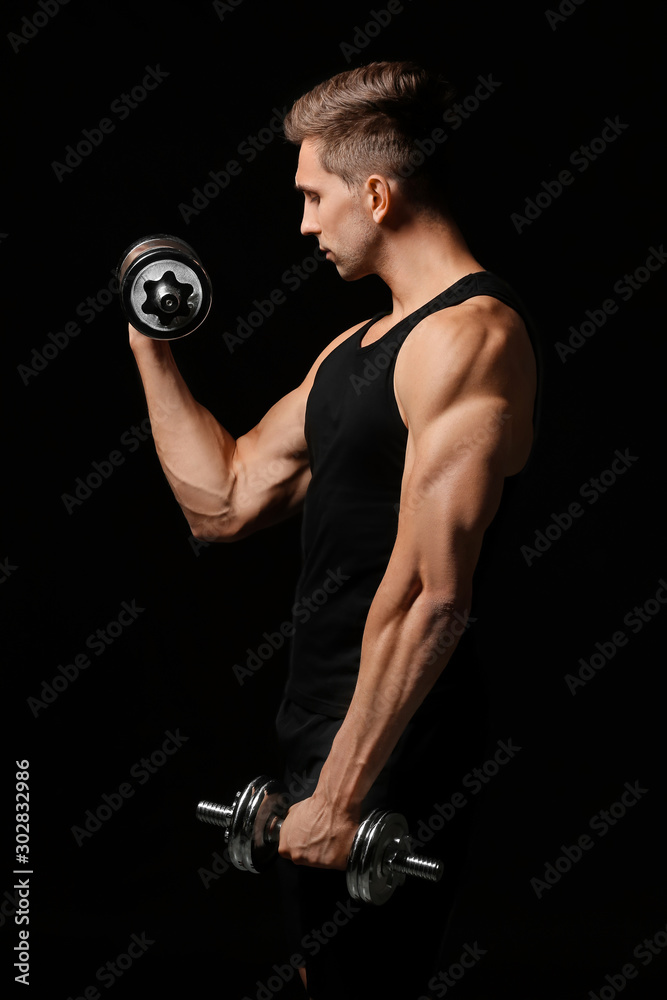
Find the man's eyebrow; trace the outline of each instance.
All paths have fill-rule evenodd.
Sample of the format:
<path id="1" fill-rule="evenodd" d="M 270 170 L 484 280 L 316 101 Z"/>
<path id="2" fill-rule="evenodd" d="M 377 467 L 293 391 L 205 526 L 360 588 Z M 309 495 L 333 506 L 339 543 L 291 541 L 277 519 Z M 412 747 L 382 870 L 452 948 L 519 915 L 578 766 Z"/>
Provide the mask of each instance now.
<path id="1" fill-rule="evenodd" d="M 316 194 L 315 190 L 306 186 L 300 184 L 295 181 L 294 190 L 304 193 L 312 194 Z"/>

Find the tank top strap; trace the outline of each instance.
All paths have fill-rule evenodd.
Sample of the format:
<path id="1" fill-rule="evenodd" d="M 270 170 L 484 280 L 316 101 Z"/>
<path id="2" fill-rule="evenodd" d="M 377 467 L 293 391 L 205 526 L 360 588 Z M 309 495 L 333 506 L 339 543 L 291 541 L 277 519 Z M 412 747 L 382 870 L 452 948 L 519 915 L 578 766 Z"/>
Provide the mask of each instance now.
<path id="1" fill-rule="evenodd" d="M 364 337 L 376 322 L 390 314 L 387 310 L 377 314 L 357 331 L 353 339 L 356 350 L 364 352 L 390 341 L 394 347 L 399 346 L 415 326 L 426 317 L 445 308 L 459 304 L 477 295 L 487 295 L 498 299 L 518 312 L 525 319 L 524 310 L 515 293 L 501 278 L 489 271 L 480 271 L 466 275 L 433 298 L 406 316 L 370 345 L 360 346 Z"/>

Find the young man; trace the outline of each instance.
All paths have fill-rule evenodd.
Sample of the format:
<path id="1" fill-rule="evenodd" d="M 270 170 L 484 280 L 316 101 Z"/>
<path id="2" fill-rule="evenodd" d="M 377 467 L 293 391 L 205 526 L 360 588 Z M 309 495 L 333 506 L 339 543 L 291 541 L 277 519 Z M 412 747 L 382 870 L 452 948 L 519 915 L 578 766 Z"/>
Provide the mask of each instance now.
<path id="1" fill-rule="evenodd" d="M 458 786 L 476 743 L 467 722 L 479 715 L 482 699 L 465 652 L 475 570 L 485 532 L 499 508 L 504 480 L 523 469 L 532 446 L 536 369 L 531 343 L 512 292 L 473 257 L 442 196 L 437 155 L 422 141 L 438 126 L 451 95 L 449 85 L 410 63 L 377 63 L 337 75 L 297 101 L 284 123 L 287 139 L 300 147 L 295 186 L 305 195 L 302 234 L 313 236 L 346 282 L 376 273 L 392 291 L 392 310 L 344 331 L 319 355 L 302 384 L 274 405 L 256 427 L 236 440 L 190 394 L 176 367 L 168 344 L 130 333 L 146 393 L 157 452 L 174 493 L 196 537 L 229 542 L 303 510 L 303 565 L 294 609 L 315 605 L 313 614 L 296 614 L 290 673 L 277 724 L 289 772 L 312 774 L 311 795 L 292 806 L 282 826 L 279 851 L 294 910 L 294 952 L 304 956 L 312 1000 L 333 996 L 417 997 L 437 965 L 437 944 L 446 924 L 454 876 L 465 844 L 448 833 L 446 888 L 403 886 L 384 908 L 350 907 L 342 874 L 357 827 L 370 806 L 381 804 L 423 820 Z"/>

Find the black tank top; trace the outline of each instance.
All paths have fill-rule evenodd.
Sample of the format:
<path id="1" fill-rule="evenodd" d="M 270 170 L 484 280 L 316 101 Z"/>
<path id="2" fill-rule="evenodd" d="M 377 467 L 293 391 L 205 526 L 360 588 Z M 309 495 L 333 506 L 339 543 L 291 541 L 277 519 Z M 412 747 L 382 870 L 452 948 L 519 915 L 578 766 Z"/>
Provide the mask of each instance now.
<path id="1" fill-rule="evenodd" d="M 359 667 L 361 644 L 368 610 L 387 567 L 396 537 L 400 494 L 408 433 L 399 413 L 393 386 L 396 356 L 409 333 L 425 316 L 478 295 L 493 296 L 524 315 L 523 307 L 514 292 L 498 276 L 486 271 L 467 275 L 408 316 L 367 347 L 359 346 L 371 326 L 388 313 L 380 313 L 335 348 L 321 363 L 307 401 L 304 427 L 312 475 L 305 499 L 301 537 L 303 562 L 295 596 L 290 667 L 285 695 L 312 712 L 343 718 L 353 694 Z M 467 636 L 462 637 L 444 675 L 452 679 L 452 665 L 463 666 Z"/>

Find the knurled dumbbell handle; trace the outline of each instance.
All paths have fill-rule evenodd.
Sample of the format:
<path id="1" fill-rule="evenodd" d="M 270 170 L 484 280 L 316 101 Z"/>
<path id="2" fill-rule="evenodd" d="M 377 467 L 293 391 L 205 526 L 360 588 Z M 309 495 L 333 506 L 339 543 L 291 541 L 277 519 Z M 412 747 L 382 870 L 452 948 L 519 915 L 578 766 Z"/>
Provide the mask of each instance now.
<path id="1" fill-rule="evenodd" d="M 233 807 L 204 800 L 197 804 L 197 817 L 200 821 L 226 829 L 229 825 L 233 815 Z M 278 843 L 283 819 L 282 817 L 274 816 L 267 826 L 264 832 L 264 840 L 269 843 Z"/>
<path id="2" fill-rule="evenodd" d="M 227 829 L 233 813 L 233 807 L 219 804 L 204 800 L 198 803 L 197 810 L 197 817 L 200 821 Z"/>
<path id="3" fill-rule="evenodd" d="M 388 859 L 386 863 L 391 869 L 410 876 L 420 878 L 429 881 L 437 882 L 441 879 L 444 872 L 444 865 L 442 861 L 399 852 L 395 857 Z"/>

